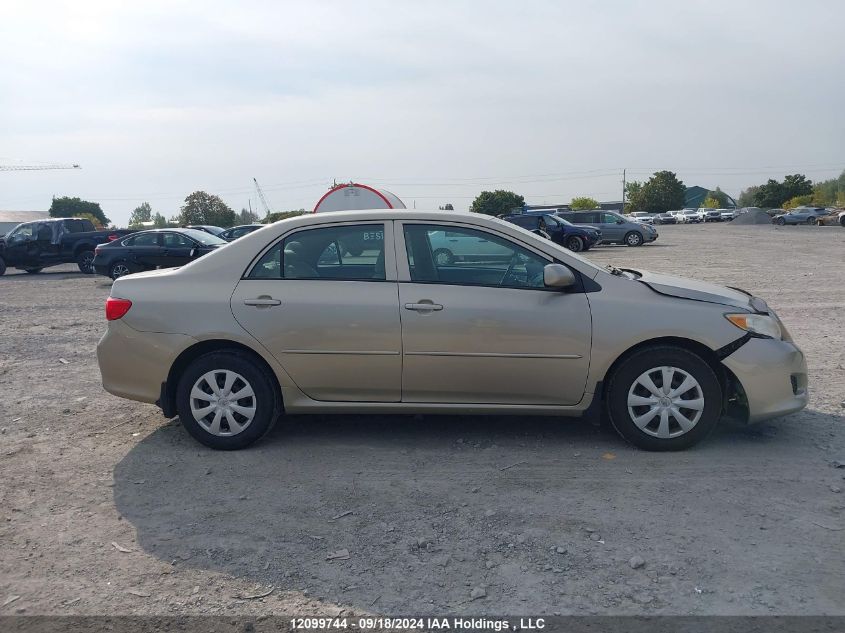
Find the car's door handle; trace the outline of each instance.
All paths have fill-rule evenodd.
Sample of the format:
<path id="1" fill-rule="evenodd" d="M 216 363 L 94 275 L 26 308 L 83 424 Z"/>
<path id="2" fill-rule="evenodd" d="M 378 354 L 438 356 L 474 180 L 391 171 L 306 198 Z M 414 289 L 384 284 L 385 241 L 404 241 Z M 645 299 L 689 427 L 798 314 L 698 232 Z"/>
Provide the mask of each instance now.
<path id="1" fill-rule="evenodd" d="M 443 305 L 439 304 L 435 304 L 431 302 L 421 302 L 417 303 L 407 303 L 403 306 L 407 310 L 423 312 L 434 311 L 439 311 L 443 310 Z"/>
<path id="2" fill-rule="evenodd" d="M 281 301 L 270 297 L 260 297 L 258 298 L 246 299 L 243 301 L 244 305 L 253 306 L 277 306 L 281 304 Z"/>

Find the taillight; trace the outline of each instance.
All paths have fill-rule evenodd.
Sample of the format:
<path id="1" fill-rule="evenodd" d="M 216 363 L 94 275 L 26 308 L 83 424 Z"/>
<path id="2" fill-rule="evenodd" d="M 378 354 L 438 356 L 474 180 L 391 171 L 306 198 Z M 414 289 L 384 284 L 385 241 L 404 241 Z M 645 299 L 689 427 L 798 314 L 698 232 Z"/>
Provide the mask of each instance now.
<path id="1" fill-rule="evenodd" d="M 120 236 L 116 234 L 109 234 L 107 238 L 109 242 L 111 242 L 118 239 Z"/>
<path id="2" fill-rule="evenodd" d="M 105 308 L 107 321 L 117 320 L 123 317 L 128 312 L 132 305 L 131 301 L 127 299 L 109 297 L 106 301 Z"/>

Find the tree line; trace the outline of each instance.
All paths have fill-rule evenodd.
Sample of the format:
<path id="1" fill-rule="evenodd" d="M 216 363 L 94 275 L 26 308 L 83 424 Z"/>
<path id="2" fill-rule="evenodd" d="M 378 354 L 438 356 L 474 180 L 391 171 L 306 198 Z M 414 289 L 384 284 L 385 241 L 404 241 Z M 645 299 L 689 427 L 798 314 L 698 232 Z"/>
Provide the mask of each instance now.
<path id="1" fill-rule="evenodd" d="M 836 178 L 814 183 L 802 174 L 787 175 L 782 182 L 770 178 L 766 183 L 744 189 L 736 201 L 739 207 L 782 208 L 788 209 L 804 205 L 845 207 L 845 170 Z M 625 185 L 625 212 L 646 211 L 656 213 L 684 208 L 687 188 L 673 171 L 656 171 L 646 182 L 632 181 Z M 525 205 L 524 196 L 506 190 L 482 191 L 471 204 L 470 211 L 490 215 L 505 215 Z M 718 187 L 710 191 L 700 206 L 707 208 L 725 208 L 731 205 L 728 195 Z M 585 210 L 599 208 L 600 203 L 591 197 L 575 197 L 568 206 L 574 210 Z"/>

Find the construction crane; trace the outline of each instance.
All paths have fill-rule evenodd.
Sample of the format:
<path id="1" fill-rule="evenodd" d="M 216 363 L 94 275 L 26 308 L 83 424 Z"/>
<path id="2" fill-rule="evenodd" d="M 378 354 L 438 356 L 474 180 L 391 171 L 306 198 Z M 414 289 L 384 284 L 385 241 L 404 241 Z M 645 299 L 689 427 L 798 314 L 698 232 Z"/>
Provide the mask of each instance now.
<path id="1" fill-rule="evenodd" d="M 53 164 L 31 165 L 4 165 L 0 164 L 0 171 L 20 171 L 43 170 L 81 169 L 80 164 Z"/>
<path id="2" fill-rule="evenodd" d="M 268 204 L 264 194 L 258 183 L 256 178 L 253 178 L 256 190 L 260 200 L 264 208 L 266 214 L 270 214 L 272 212 Z"/>

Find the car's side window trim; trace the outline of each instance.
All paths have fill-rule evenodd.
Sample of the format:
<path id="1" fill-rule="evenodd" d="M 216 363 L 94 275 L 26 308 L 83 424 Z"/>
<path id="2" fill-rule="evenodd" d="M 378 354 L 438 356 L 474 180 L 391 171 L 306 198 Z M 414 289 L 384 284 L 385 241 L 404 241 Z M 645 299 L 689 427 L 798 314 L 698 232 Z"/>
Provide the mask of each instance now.
<path id="1" fill-rule="evenodd" d="M 399 283 L 409 283 L 431 285 L 444 285 L 499 289 L 524 290 L 560 293 L 560 289 L 555 288 L 490 285 L 486 284 L 412 280 L 405 238 L 404 226 L 423 225 L 430 226 L 463 228 L 483 233 L 487 233 L 500 239 L 513 244 L 545 260 L 549 263 L 560 263 L 552 257 L 511 236 L 472 224 L 433 220 L 396 220 L 394 231 L 394 245 Z M 570 267 L 576 275 L 579 275 L 578 271 Z"/>
<path id="2" fill-rule="evenodd" d="M 394 228 L 392 220 L 366 220 L 325 223 L 295 227 L 273 240 L 266 246 L 252 259 L 241 277 L 242 280 L 251 281 L 305 281 L 309 279 L 286 279 L 282 276 L 276 278 L 250 277 L 254 268 L 268 252 L 277 246 L 283 244 L 285 240 L 299 232 L 316 229 L 349 226 L 363 226 L 370 225 L 383 227 L 384 235 L 385 270 L 385 279 L 375 279 L 317 278 L 309 280 L 316 281 L 335 281 L 381 283 L 387 282 L 396 283 L 397 279 L 397 262 L 394 248 L 389 245 L 394 242 Z"/>

